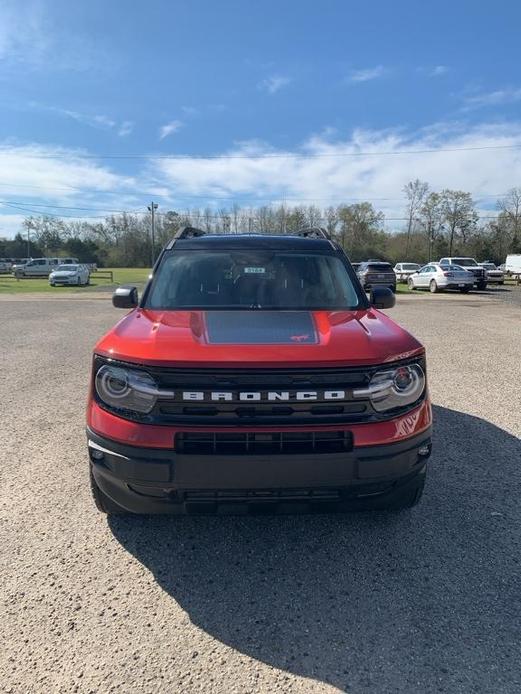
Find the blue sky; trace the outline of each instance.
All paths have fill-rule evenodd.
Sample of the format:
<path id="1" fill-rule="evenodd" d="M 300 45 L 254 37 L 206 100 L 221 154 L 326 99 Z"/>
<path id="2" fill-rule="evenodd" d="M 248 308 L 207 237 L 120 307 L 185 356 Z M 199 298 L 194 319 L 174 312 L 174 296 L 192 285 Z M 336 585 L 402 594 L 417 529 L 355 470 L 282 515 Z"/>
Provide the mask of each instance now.
<path id="1" fill-rule="evenodd" d="M 4 0 L 0 7 L 0 236 L 14 234 L 24 213 L 10 204 L 57 214 L 99 216 L 107 210 L 140 209 L 152 197 L 157 197 L 162 210 L 206 205 L 316 202 L 323 206 L 344 200 L 368 198 L 386 213 L 391 227 L 402 212 L 401 188 L 416 175 L 430 182 L 433 190 L 446 186 L 470 190 L 483 210 L 493 207 L 493 196 L 521 183 L 521 81 L 518 37 L 521 9 L 515 2 L 409 2 L 285 1 L 243 2 L 83 0 Z M 398 155 L 399 150 L 450 149 L 459 151 Z M 171 154 L 186 157 L 180 160 L 156 157 Z"/>

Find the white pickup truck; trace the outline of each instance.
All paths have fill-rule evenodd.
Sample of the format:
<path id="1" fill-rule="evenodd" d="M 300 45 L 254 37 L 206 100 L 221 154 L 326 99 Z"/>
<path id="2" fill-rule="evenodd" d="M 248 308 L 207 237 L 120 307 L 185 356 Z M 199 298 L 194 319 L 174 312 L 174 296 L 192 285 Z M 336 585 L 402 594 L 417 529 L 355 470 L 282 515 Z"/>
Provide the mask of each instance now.
<path id="1" fill-rule="evenodd" d="M 448 257 L 440 259 L 439 264 L 443 266 L 458 265 L 474 275 L 474 283 L 479 291 L 486 289 L 487 283 L 487 276 L 485 268 L 481 267 L 474 258 L 466 257 Z"/>

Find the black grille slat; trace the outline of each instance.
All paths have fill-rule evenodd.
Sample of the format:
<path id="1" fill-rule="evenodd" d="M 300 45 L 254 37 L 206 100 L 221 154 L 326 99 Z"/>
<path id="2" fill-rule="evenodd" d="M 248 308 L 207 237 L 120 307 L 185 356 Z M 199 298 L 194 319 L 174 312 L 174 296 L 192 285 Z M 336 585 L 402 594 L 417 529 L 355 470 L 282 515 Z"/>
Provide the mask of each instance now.
<path id="1" fill-rule="evenodd" d="M 302 431 L 300 432 L 243 432 L 239 433 L 217 432 L 188 432 L 178 433 L 175 438 L 175 449 L 177 453 L 187 455 L 270 455 L 275 454 L 292 455 L 350 452 L 353 446 L 353 439 L 350 431 Z"/>

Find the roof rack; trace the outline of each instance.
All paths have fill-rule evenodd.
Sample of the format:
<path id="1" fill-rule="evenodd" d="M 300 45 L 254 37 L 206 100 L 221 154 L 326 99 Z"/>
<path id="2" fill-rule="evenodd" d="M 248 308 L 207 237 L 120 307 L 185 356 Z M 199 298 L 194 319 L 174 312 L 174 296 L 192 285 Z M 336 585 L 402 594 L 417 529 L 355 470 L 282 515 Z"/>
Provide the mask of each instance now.
<path id="1" fill-rule="evenodd" d="M 167 244 L 166 249 L 170 250 L 178 240 L 198 237 L 206 235 L 205 231 L 195 227 L 188 226 L 184 226 L 179 229 L 175 234 L 174 238 Z"/>
<path id="2" fill-rule="evenodd" d="M 311 237 L 317 237 L 322 238 L 326 240 L 331 241 L 331 237 L 329 233 L 323 228 L 318 226 L 313 226 L 300 229 L 292 234 L 291 235 L 301 236 L 306 238 Z"/>

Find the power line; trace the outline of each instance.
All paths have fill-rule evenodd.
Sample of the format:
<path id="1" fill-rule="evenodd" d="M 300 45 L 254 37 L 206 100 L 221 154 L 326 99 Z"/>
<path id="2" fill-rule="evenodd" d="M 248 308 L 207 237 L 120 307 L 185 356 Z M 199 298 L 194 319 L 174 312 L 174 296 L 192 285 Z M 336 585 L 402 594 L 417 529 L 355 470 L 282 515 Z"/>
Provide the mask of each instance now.
<path id="1" fill-rule="evenodd" d="M 65 159 L 155 159 L 178 160 L 195 160 L 199 161 L 210 160 L 259 159 L 305 159 L 336 158 L 368 156 L 389 156 L 419 154 L 445 153 L 469 151 L 521 149 L 521 143 L 508 145 L 488 145 L 468 147 L 409 149 L 378 151 L 334 152 L 313 153 L 297 152 L 280 153 L 280 152 L 258 154 L 202 155 L 162 154 L 102 154 L 74 153 L 70 152 L 66 154 L 28 154 L 22 153 L 21 156 L 27 159 L 48 159 L 52 160 Z M 13 156 L 13 149 L 0 148 L 0 156 Z"/>
<path id="2" fill-rule="evenodd" d="M 182 213 L 177 213 L 178 219 L 194 219 L 203 222 L 206 220 L 223 220 L 223 218 L 231 216 L 228 214 L 214 214 L 210 215 L 202 213 Z M 106 219 L 107 215 L 86 216 L 66 215 L 49 213 L 44 215 L 54 218 L 61 219 L 63 218 L 83 220 L 94 219 Z M 15 204 L 0 200 L 0 204 L 4 204 L 9 207 L 18 210 L 42 215 L 41 211 L 28 207 Z M 389 217 L 384 215 L 384 222 L 395 221 L 408 221 L 409 217 Z M 139 210 L 131 210 L 129 211 L 119 211 L 118 214 L 134 214 L 144 215 L 148 214 Z M 479 220 L 494 220 L 498 219 L 499 215 L 479 215 Z M 166 217 L 168 213 L 156 213 L 156 216 L 162 217 Z M 246 219 L 252 217 L 252 215 L 245 214 Z M 321 222 L 328 221 L 322 217 Z"/>
<path id="3" fill-rule="evenodd" d="M 10 200 L 0 200 L 0 203 L 4 204 L 19 205 L 30 205 L 33 207 L 40 207 L 56 209 L 76 210 L 85 211 L 97 211 L 111 213 L 121 213 L 137 212 L 141 211 L 141 207 L 134 210 L 111 209 L 94 207 L 81 207 L 58 205 L 22 201 Z"/>

